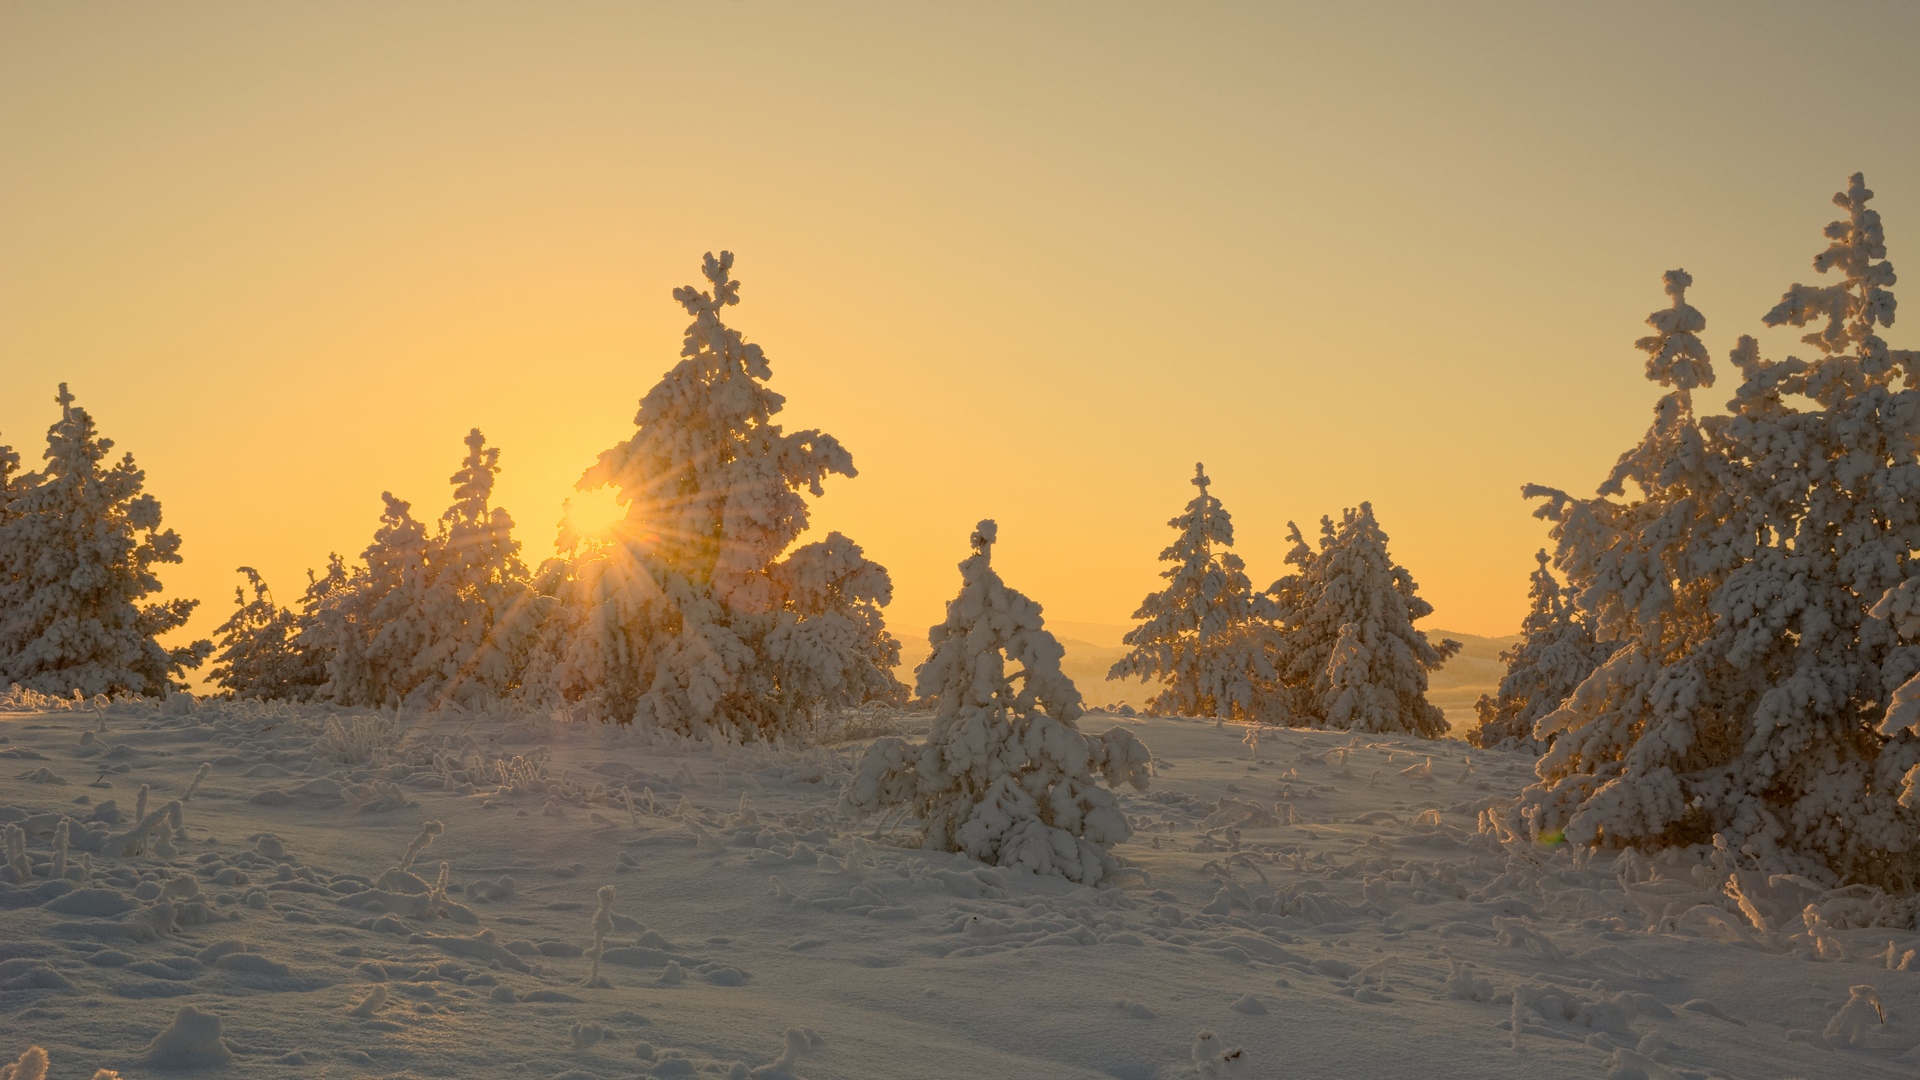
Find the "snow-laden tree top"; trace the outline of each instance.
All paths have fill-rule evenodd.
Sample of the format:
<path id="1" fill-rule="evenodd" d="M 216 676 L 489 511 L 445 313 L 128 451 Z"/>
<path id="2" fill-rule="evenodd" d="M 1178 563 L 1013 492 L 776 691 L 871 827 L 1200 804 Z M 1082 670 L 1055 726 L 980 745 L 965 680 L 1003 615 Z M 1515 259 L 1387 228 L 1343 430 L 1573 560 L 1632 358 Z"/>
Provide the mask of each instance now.
<path id="1" fill-rule="evenodd" d="M 682 286 L 672 294 L 694 319 L 685 332 L 680 361 L 641 399 L 634 436 L 603 453 L 577 485 L 584 491 L 611 483 L 628 511 L 624 529 L 633 536 L 646 536 L 661 559 L 693 580 L 711 584 L 717 598 L 739 610 L 767 610 L 776 600 L 766 570 L 808 526 L 809 511 L 802 489 L 818 497 L 827 474 L 857 475 L 850 454 L 832 437 L 813 429 L 788 433 L 774 420 L 786 400 L 764 383 L 773 374 L 763 351 L 721 320 L 723 308 L 739 303 L 740 283 L 730 277 L 734 256 L 706 254 L 702 268 L 711 290 Z"/>

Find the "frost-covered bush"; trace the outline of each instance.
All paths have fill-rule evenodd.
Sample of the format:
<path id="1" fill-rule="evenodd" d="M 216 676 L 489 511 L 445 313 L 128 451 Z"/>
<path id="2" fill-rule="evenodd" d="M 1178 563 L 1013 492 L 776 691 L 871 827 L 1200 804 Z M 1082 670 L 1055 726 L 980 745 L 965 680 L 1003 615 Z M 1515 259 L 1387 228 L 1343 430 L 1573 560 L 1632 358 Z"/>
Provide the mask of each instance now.
<path id="1" fill-rule="evenodd" d="M 1151 712 L 1162 715 L 1211 716 L 1239 720 L 1279 720 L 1270 654 L 1276 613 L 1271 598 L 1253 589 L 1241 559 L 1232 552 L 1233 530 L 1230 515 L 1208 489 L 1210 481 L 1199 463 L 1192 481 L 1199 493 L 1169 525 L 1178 532 L 1175 541 L 1160 553 L 1159 560 L 1173 564 L 1161 572 L 1167 587 L 1146 597 L 1133 617 L 1141 622 L 1123 638 L 1133 649 L 1110 669 L 1109 679 L 1135 677 L 1165 686 L 1148 704 Z"/>
<path id="2" fill-rule="evenodd" d="M 765 384 L 772 372 L 763 350 L 721 322 L 722 310 L 740 300 L 730 252 L 704 260 L 710 292 L 684 286 L 673 294 L 692 317 L 678 363 L 641 399 L 633 437 L 606 451 L 577 484 L 582 491 L 612 486 L 627 515 L 604 544 L 563 533 L 562 543 L 575 557 L 544 566 L 536 588 L 557 604 L 542 641 L 541 691 L 611 721 L 641 723 L 684 733 L 715 732 L 731 738 L 797 730 L 825 710 L 904 698 L 904 688 L 892 674 L 899 646 L 885 630 L 879 610 L 892 599 L 890 577 L 841 534 L 788 551 L 809 523 L 805 491 L 818 496 L 827 475 L 855 476 L 851 457 L 834 438 L 815 430 L 787 432 L 775 420 L 785 400 Z"/>
<path id="3" fill-rule="evenodd" d="M 48 431 L 44 470 L 15 476 L 19 457 L 10 450 L 0 449 L 0 688 L 12 683 L 44 693 L 165 695 L 212 650 L 208 641 L 167 649 L 157 638 L 184 625 L 197 602 L 187 599 L 142 603 L 162 587 L 156 575 L 159 565 L 181 562 L 179 535 L 161 528 L 161 504 L 143 490 L 145 477 L 129 453 L 107 465 L 113 442 L 98 435 L 93 420 L 61 383 L 57 400 L 62 416 Z"/>
<path id="4" fill-rule="evenodd" d="M 488 447 L 477 428 L 466 437 L 467 455 L 451 479 L 456 498 L 432 531 L 412 517 L 410 504 L 386 492 L 380 524 L 359 565 L 349 571 L 335 555 L 326 575 L 312 578 L 296 643 L 325 658 L 328 679 L 317 695 L 338 704 L 369 706 L 429 706 L 450 701 L 469 703 L 501 698 L 518 688 L 542 606 L 531 593 L 507 511 L 489 504 L 498 469 L 498 449 Z"/>
<path id="5" fill-rule="evenodd" d="M 1118 865 L 1110 850 L 1132 832 L 1112 793 L 1099 786 L 1096 774 L 1113 788 L 1124 782 L 1144 791 L 1149 777 L 1149 752 L 1130 732 L 1117 727 L 1095 737 L 1081 733 L 1075 724 L 1084 711 L 1079 692 L 1059 668 L 1064 648 L 1043 628 L 1040 605 L 1005 585 L 989 563 L 996 525 L 983 520 L 972 537 L 972 555 L 960 564 L 962 585 L 943 622 L 930 631 L 931 654 L 917 671 L 917 693 L 938 703 L 928 740 L 915 744 L 893 737 L 878 739 L 863 755 L 844 797 L 850 810 L 869 814 L 902 807 L 920 820 L 926 848 L 960 852 L 990 864 L 1020 867 L 1090 885 L 1105 879 Z"/>
<path id="6" fill-rule="evenodd" d="M 300 628 L 300 619 L 289 609 L 276 605 L 265 581 L 254 568 L 242 566 L 237 571 L 245 575 L 254 595 L 249 600 L 246 587 L 236 587 L 236 611 L 216 630 L 216 650 L 209 674 L 213 683 L 237 699 L 309 700 L 326 680 L 326 659 L 295 640 Z"/>
<path id="7" fill-rule="evenodd" d="M 1685 301 L 1686 273 L 1666 275 L 1671 304 L 1648 320 L 1656 332 L 1636 344 L 1649 355 L 1647 377 L 1669 388 L 1642 443 L 1625 453 L 1594 499 L 1531 486 L 1556 541 L 1555 561 L 1599 636 L 1620 647 L 1535 733 L 1554 740 L 1521 804 L 1536 833 L 1562 830 L 1574 843 L 1647 846 L 1718 841 L 1763 867 L 1911 890 L 1920 871 L 1920 816 L 1900 800 L 1920 758 L 1920 738 L 1903 689 L 1920 669 L 1920 648 L 1900 640 L 1909 625 L 1901 602 L 1920 537 L 1920 353 L 1890 350 L 1874 331 L 1894 321 L 1883 229 L 1859 174 L 1833 200 L 1843 211 L 1814 267 L 1839 279 L 1824 288 L 1795 284 L 1762 320 L 1767 325 L 1815 326 L 1802 340 L 1817 351 L 1811 359 L 1766 360 L 1753 338 L 1742 336 L 1729 357 L 1742 377 L 1725 416 L 1696 417 L 1690 393 L 1713 383 L 1712 368 L 1698 337 L 1705 320 Z"/>
<path id="8" fill-rule="evenodd" d="M 1467 740 L 1475 746 L 1545 751 L 1548 742 L 1534 737 L 1535 722 L 1555 710 L 1613 652 L 1613 643 L 1596 641 L 1592 621 L 1584 615 L 1549 569 L 1549 555 L 1543 550 L 1537 554 L 1539 565 L 1531 577 L 1530 610 L 1522 625 L 1522 640 L 1500 654 L 1507 669 L 1494 695 L 1482 695 L 1475 704 L 1479 725 L 1467 733 Z"/>
<path id="9" fill-rule="evenodd" d="M 1451 639 L 1434 644 L 1412 624 L 1432 611 L 1407 570 L 1393 562 L 1369 502 L 1359 508 L 1346 510 L 1339 524 L 1323 517 L 1318 552 L 1308 548 L 1297 525 L 1289 524 L 1294 545 L 1286 560 L 1298 569 L 1269 588 L 1282 623 L 1274 666 L 1287 689 L 1289 722 L 1298 726 L 1328 727 L 1378 733 L 1409 733 L 1431 738 L 1443 737 L 1449 729 L 1442 710 L 1427 701 L 1428 676 L 1462 647 Z"/>

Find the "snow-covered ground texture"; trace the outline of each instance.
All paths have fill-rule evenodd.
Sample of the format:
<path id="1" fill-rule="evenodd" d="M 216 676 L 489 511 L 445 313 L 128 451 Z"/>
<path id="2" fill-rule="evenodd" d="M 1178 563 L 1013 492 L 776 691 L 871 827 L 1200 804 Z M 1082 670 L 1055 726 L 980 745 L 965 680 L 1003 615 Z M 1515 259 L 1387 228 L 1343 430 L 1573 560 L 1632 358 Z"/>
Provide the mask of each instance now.
<path id="1" fill-rule="evenodd" d="M 1152 789 L 1117 795 L 1134 828 L 1111 885 L 1094 889 L 916 848 L 906 821 L 851 821 L 838 808 L 861 739 L 814 747 L 719 747 L 552 719 L 454 713 L 398 719 L 310 707 L 183 703 L 139 704 L 0 713 L 0 1063 L 42 1046 L 54 1077 L 193 1075 L 376 1077 L 1082 1078 L 1913 1077 L 1920 1054 L 1920 933 L 1869 925 L 1889 918 L 1874 896 L 1716 867 L 1711 857 L 1587 857 L 1479 828 L 1483 809 L 1505 807 L 1531 776 L 1531 758 L 1444 741 L 1237 727 L 1181 719 L 1086 716 L 1083 729 L 1127 725 L 1156 755 Z M 925 734 L 927 714 L 865 714 L 838 735 Z"/>

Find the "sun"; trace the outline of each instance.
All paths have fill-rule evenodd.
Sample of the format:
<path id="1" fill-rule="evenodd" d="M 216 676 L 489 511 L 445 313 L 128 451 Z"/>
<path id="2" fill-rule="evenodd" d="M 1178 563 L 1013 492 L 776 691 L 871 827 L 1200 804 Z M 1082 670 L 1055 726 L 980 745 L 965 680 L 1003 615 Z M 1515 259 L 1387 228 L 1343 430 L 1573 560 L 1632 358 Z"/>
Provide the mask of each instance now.
<path id="1" fill-rule="evenodd" d="M 615 490 L 610 485 L 578 493 L 563 502 L 565 524 L 570 531 L 583 542 L 594 544 L 604 543 L 612 538 L 615 528 L 626 517 L 627 507 L 618 500 Z"/>

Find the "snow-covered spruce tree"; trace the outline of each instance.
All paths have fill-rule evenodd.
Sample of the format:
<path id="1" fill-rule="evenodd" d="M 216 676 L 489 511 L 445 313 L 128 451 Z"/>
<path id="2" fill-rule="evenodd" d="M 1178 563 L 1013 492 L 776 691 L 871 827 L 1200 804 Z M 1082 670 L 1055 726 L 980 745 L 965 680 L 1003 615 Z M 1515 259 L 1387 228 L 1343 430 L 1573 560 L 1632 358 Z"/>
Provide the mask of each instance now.
<path id="1" fill-rule="evenodd" d="M 1461 644 L 1447 639 L 1435 645 L 1412 623 L 1432 612 L 1407 570 L 1393 562 L 1369 502 L 1345 511 L 1339 524 L 1323 517 L 1319 551 L 1309 550 L 1297 526 L 1289 523 L 1294 546 L 1286 560 L 1299 569 L 1269 587 L 1282 624 L 1274 664 L 1287 691 L 1289 722 L 1298 726 L 1328 727 L 1375 733 L 1408 733 L 1430 738 L 1443 737 L 1449 729 L 1442 710 L 1427 701 L 1428 675 L 1458 651 Z"/>
<path id="2" fill-rule="evenodd" d="M 411 504 L 383 491 L 383 512 L 372 541 L 344 582 L 324 593 L 312 610 L 301 642 L 325 652 L 328 657 L 328 680 L 317 696 L 337 704 L 359 706 L 399 706 L 412 688 L 413 660 L 425 646 L 424 603 L 427 573 L 425 528 L 411 516 Z"/>
<path id="3" fill-rule="evenodd" d="M 1893 322 L 1892 272 L 1871 194 L 1857 173 L 1834 201 L 1846 215 L 1826 228 L 1829 245 L 1814 261 L 1816 271 L 1841 275 L 1830 287 L 1794 285 L 1763 321 L 1768 325 L 1825 324 L 1801 339 L 1819 351 L 1813 359 L 1764 360 L 1753 338 L 1742 336 L 1730 358 L 1743 377 L 1726 416 L 1694 418 L 1689 391 L 1712 383 L 1712 372 L 1696 336 L 1705 322 L 1684 300 L 1686 274 L 1668 274 L 1672 306 L 1650 319 L 1657 332 L 1637 343 L 1649 354 L 1648 377 L 1674 389 L 1656 406 L 1654 425 L 1591 500 L 1533 486 L 1557 543 L 1555 560 L 1602 637 L 1621 646 L 1535 733 L 1554 739 L 1521 806 L 1537 834 L 1560 830 L 1576 844 L 1655 846 L 1719 841 L 1765 868 L 1911 890 L 1920 874 L 1920 814 L 1901 804 L 1903 781 L 1920 762 L 1920 737 L 1895 694 L 1920 668 L 1920 648 L 1899 643 L 1901 593 L 1920 543 L 1920 353 L 1890 350 L 1874 331 Z"/>
<path id="4" fill-rule="evenodd" d="M 371 685 L 371 675 L 365 660 L 363 635 L 349 629 L 352 624 L 347 596 L 355 575 L 338 552 L 329 552 L 327 570 L 319 575 L 310 567 L 307 572 L 308 582 L 295 617 L 293 641 L 319 664 L 324 674 L 323 682 L 311 695 L 316 700 L 339 701 L 335 687 Z"/>
<path id="5" fill-rule="evenodd" d="M 477 427 L 466 436 L 467 455 L 450 481 L 455 487 L 455 501 L 441 516 L 437 531 L 428 544 L 429 573 L 422 602 L 427 641 L 415 659 L 411 675 L 414 694 L 470 700 L 501 699 L 517 687 L 533 632 L 535 609 L 527 589 L 528 570 L 519 556 L 520 542 L 512 537 L 513 520 L 505 509 L 491 505 L 492 488 L 500 470 L 498 448 L 490 447 Z"/>
<path id="6" fill-rule="evenodd" d="M 143 490 L 145 476 L 128 453 L 111 465 L 104 464 L 114 443 L 98 435 L 93 420 L 61 383 L 58 399 L 62 417 L 49 428 L 44 470 L 8 480 L 5 513 L 0 516 L 0 687 L 12 683 L 47 694 L 128 692 L 159 696 L 178 686 L 185 671 L 197 667 L 213 647 L 207 640 L 169 649 L 158 644 L 158 636 L 185 625 L 197 601 L 186 599 L 141 603 L 162 588 L 155 572 L 160 564 L 179 563 L 180 536 L 162 528 L 160 502 Z"/>
<path id="7" fill-rule="evenodd" d="M 475 428 L 466 438 L 467 455 L 451 479 L 456 497 L 432 533 L 411 515 L 410 503 L 383 492 L 385 510 L 372 542 L 362 555 L 365 564 L 344 575 L 337 564 L 309 586 L 307 622 L 299 641 L 326 654 L 329 678 L 320 696 L 344 705 L 427 706 L 452 701 L 470 703 L 503 697 L 517 688 L 533 628 L 533 605 L 509 514 L 489 503 L 498 467 L 498 453 Z"/>
<path id="8" fill-rule="evenodd" d="M 242 566 L 236 571 L 246 576 L 248 586 L 236 587 L 236 610 L 216 631 L 216 649 L 210 674 L 213 683 L 237 699 L 265 699 L 298 701 L 310 699 L 327 679 L 324 660 L 296 641 L 300 620 L 292 611 L 275 603 L 266 582 L 254 568 Z M 252 599 L 247 597 L 247 587 L 252 588 Z"/>
<path id="9" fill-rule="evenodd" d="M 855 475 L 851 457 L 833 437 L 814 430 L 787 432 L 775 420 L 785 400 L 765 384 L 772 372 L 761 348 L 721 322 L 722 309 L 739 301 L 739 283 L 731 278 L 732 254 L 703 261 L 710 292 L 683 286 L 673 294 L 692 317 L 677 364 L 641 399 L 634 436 L 603 453 L 577 484 L 582 491 L 611 485 L 628 512 L 611 541 L 579 554 L 562 579 L 545 586 L 559 600 L 559 616 L 549 620 L 552 691 L 603 719 L 739 737 L 775 734 L 831 708 L 905 696 L 891 670 L 899 648 L 882 625 L 879 610 L 892 596 L 885 570 L 838 533 L 785 554 L 809 523 L 805 491 L 818 496 L 828 474 Z"/>
<path id="10" fill-rule="evenodd" d="M 1535 556 L 1540 564 L 1531 576 L 1530 609 L 1522 625 L 1522 640 L 1500 653 L 1507 669 L 1494 695 L 1482 695 L 1475 704 L 1479 725 L 1467 734 L 1467 741 L 1478 747 L 1520 749 L 1538 754 L 1546 750 L 1547 741 L 1533 737 L 1536 721 L 1554 711 L 1613 652 L 1613 643 L 1596 641 L 1592 622 L 1579 609 L 1549 568 L 1550 557 L 1543 549 Z"/>
<path id="11" fill-rule="evenodd" d="M 1211 493 L 1203 464 L 1197 464 L 1192 482 L 1199 492 L 1169 524 L 1179 535 L 1158 557 L 1172 565 L 1161 572 L 1167 587 L 1146 597 L 1133 617 L 1141 622 L 1122 639 L 1133 649 L 1110 669 L 1109 679 L 1135 677 L 1165 686 L 1149 703 L 1150 712 L 1161 715 L 1209 716 L 1245 721 L 1279 721 L 1270 652 L 1277 612 L 1269 595 L 1254 591 L 1241 559 L 1229 550 L 1234 543 L 1231 516 Z"/>
<path id="12" fill-rule="evenodd" d="M 1040 605 L 1006 585 L 989 564 L 996 523 L 983 520 L 971 537 L 972 555 L 960 564 L 961 592 L 948 604 L 946 621 L 930 630 L 931 655 L 917 670 L 917 693 L 938 703 L 929 739 L 915 745 L 893 737 L 878 739 L 863 755 L 844 797 L 849 809 L 865 815 L 902 807 L 920 820 L 925 848 L 960 852 L 993 865 L 1020 867 L 1090 885 L 1105 879 L 1118 865 L 1110 850 L 1132 832 L 1112 793 L 1098 786 L 1096 774 L 1112 788 L 1126 782 L 1143 791 L 1148 784 L 1150 754 L 1131 732 L 1117 727 L 1095 737 L 1080 733 L 1075 722 L 1084 712 L 1079 692 L 1061 670 L 1062 646 L 1043 628 Z"/>

